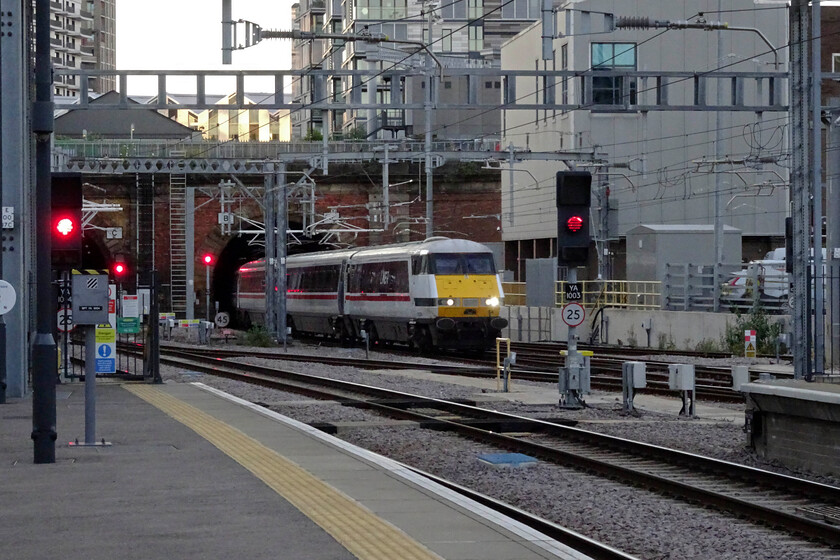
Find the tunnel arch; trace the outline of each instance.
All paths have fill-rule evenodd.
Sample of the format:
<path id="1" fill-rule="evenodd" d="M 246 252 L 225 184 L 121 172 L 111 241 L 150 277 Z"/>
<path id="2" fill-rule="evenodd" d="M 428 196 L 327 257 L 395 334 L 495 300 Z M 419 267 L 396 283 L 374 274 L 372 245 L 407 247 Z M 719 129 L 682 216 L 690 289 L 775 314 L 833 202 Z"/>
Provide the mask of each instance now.
<path id="1" fill-rule="evenodd" d="M 210 286 L 212 301 L 219 301 L 219 310 L 229 313 L 232 320 L 236 318 L 235 307 L 236 275 L 240 267 L 248 262 L 265 258 L 265 246 L 261 243 L 249 244 L 254 235 L 238 235 L 230 238 L 217 253 L 216 263 L 211 273 Z M 303 244 L 287 245 L 287 250 L 289 255 L 320 250 L 328 250 L 329 248 L 318 244 L 321 235 L 314 238 L 298 238 Z M 290 223 L 289 227 L 293 230 L 302 228 L 302 224 Z M 204 305 L 203 298 L 198 304 Z M 240 325 L 232 324 L 234 328 Z"/>

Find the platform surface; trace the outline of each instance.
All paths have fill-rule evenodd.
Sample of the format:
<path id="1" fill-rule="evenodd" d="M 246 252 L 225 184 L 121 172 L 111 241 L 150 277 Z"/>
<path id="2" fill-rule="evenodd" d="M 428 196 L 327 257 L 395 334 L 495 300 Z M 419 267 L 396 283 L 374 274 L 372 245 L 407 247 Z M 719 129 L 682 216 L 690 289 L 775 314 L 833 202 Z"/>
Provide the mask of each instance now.
<path id="1" fill-rule="evenodd" d="M 10 559 L 149 559 L 162 558 L 328 560 L 361 559 L 534 560 L 554 558 L 583 560 L 587 557 L 420 477 L 392 461 L 354 447 L 297 422 L 197 384 L 146 385 L 113 383 L 97 384 L 97 437 L 112 443 L 105 448 L 68 445 L 84 435 L 84 386 L 64 383 L 57 390 L 58 435 L 55 464 L 34 465 L 31 435 L 32 400 L 14 400 L 0 406 L 0 452 L 3 458 L 0 491 L 0 543 Z"/>

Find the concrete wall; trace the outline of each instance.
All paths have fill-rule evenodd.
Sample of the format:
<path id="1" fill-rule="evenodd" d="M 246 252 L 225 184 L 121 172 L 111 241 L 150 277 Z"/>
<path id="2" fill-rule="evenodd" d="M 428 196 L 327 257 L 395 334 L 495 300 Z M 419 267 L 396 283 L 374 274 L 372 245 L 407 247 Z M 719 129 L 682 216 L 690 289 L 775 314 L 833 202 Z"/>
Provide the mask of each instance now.
<path id="1" fill-rule="evenodd" d="M 750 394 L 747 407 L 750 427 L 751 442 L 759 456 L 777 461 L 790 468 L 799 468 L 826 475 L 840 475 L 840 447 L 837 443 L 840 438 L 840 405 L 804 399 L 786 398 L 779 396 Z"/>
<path id="2" fill-rule="evenodd" d="M 717 344 L 725 333 L 727 326 L 736 322 L 735 315 L 727 313 L 680 312 L 668 311 L 640 311 L 617 309 L 605 309 L 602 315 L 597 318 L 595 328 L 601 329 L 600 338 L 603 343 L 656 348 L 694 349 L 703 341 L 712 341 Z M 560 308 L 512 306 L 501 308 L 501 315 L 509 320 L 509 327 L 504 329 L 502 335 L 516 341 L 530 342 L 545 341 L 565 341 L 568 335 L 568 327 L 563 323 Z M 593 309 L 587 309 L 587 317 L 583 324 L 577 327 L 576 333 L 581 341 L 588 341 L 593 329 Z M 788 321 L 787 316 L 779 316 L 778 320 Z M 645 325 L 650 327 L 649 337 Z"/>

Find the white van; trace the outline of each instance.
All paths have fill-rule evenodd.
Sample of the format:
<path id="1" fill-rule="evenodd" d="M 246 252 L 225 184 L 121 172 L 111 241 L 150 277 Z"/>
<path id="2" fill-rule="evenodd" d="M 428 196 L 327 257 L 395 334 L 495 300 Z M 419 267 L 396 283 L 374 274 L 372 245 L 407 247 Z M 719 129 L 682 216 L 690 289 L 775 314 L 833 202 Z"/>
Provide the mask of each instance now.
<path id="1" fill-rule="evenodd" d="M 732 274 L 732 279 L 723 284 L 722 297 L 728 300 L 751 299 L 753 286 L 758 286 L 759 298 L 765 300 L 779 300 L 787 297 L 790 279 L 789 275 L 785 270 L 785 247 L 770 250 L 762 259 L 749 262 L 745 268 Z"/>

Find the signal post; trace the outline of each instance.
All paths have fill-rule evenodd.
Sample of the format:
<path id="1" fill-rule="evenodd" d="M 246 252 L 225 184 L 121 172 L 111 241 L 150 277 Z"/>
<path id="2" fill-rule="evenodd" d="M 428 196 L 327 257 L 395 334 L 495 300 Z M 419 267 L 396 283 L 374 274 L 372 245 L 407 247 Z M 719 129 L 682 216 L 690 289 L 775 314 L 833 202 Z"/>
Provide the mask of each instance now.
<path id="1" fill-rule="evenodd" d="M 570 292 L 580 295 L 580 291 L 577 285 L 577 267 L 587 264 L 589 254 L 590 236 L 591 176 L 589 172 L 565 171 L 556 174 L 556 199 L 558 222 L 557 248 L 558 252 L 558 266 L 566 269 L 566 285 L 575 288 Z M 585 310 L 578 302 L 567 303 L 562 310 L 563 319 L 568 327 L 567 348 L 565 364 L 559 373 L 558 387 L 560 395 L 559 405 L 564 408 L 581 408 L 586 406 L 582 396 L 590 391 L 589 360 L 577 348 L 576 327 L 584 322 Z"/>

